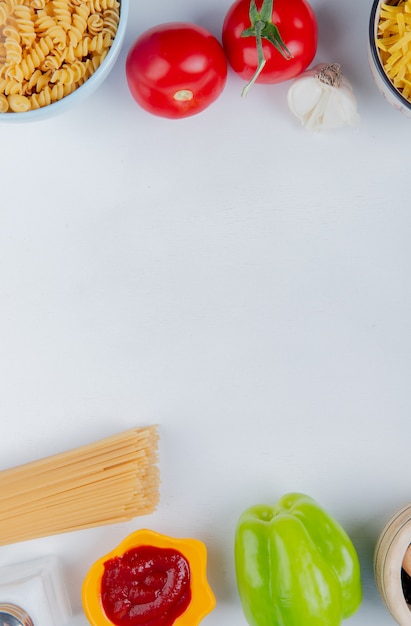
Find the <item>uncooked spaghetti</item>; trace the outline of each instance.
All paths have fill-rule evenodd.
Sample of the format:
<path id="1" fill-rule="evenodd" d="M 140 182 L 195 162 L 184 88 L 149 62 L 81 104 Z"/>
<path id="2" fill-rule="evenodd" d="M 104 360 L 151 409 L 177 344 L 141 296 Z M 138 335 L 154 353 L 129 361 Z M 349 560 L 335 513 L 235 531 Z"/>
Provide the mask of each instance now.
<path id="1" fill-rule="evenodd" d="M 129 520 L 137 516 L 153 512 L 157 506 L 159 495 L 159 472 L 157 464 L 158 432 L 155 425 L 150 427 L 131 429 L 87 445 L 9 469 L 0 472 L 0 545 Z"/>

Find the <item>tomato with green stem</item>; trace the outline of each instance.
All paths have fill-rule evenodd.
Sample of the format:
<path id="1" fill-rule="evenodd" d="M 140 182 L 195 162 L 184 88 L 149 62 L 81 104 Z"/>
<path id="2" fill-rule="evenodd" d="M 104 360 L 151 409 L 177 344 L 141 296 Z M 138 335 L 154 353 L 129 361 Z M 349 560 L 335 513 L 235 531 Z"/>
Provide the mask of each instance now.
<path id="1" fill-rule="evenodd" d="M 310 4 L 305 0 L 260 0 L 257 5 L 256 0 L 236 0 L 227 13 L 223 24 L 222 39 L 224 49 L 229 63 L 233 70 L 247 82 L 243 95 L 247 93 L 250 86 L 255 83 L 276 83 L 286 81 L 296 77 L 306 69 L 314 59 L 317 50 L 318 36 L 318 26 L 316 16 Z"/>
<path id="2" fill-rule="evenodd" d="M 189 23 L 177 22 L 158 25 L 146 31 L 138 37 L 129 52 L 126 61 L 126 77 L 131 94 L 140 106 L 152 114 L 168 118 L 183 118 L 199 113 L 205 109 L 219 97 L 225 87 L 227 76 L 227 61 L 221 44 L 212 34 L 202 27 Z"/>

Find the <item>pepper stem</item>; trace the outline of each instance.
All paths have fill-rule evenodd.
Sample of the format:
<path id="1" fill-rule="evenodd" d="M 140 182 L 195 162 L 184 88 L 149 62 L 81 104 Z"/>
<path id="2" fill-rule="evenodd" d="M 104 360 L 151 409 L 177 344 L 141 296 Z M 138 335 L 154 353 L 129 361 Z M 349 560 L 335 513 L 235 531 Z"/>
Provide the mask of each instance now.
<path id="1" fill-rule="evenodd" d="M 242 91 L 242 96 L 245 97 L 251 87 L 256 81 L 261 73 L 266 63 L 263 47 L 263 38 L 271 43 L 285 59 L 290 60 L 293 56 L 286 46 L 282 38 L 278 28 L 272 21 L 273 5 L 274 0 L 263 0 L 260 11 L 258 11 L 255 0 L 251 0 L 250 4 L 249 15 L 251 26 L 243 31 L 241 35 L 243 37 L 253 36 L 256 38 L 257 58 L 257 67 L 254 74 Z"/>

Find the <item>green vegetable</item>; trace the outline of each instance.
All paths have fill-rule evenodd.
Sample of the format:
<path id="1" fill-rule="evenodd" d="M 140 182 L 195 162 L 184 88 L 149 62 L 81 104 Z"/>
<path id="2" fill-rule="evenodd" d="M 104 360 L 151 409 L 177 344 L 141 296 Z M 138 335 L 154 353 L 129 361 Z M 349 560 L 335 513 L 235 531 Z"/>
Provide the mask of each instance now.
<path id="1" fill-rule="evenodd" d="M 352 542 L 340 524 L 330 516 L 311 498 L 303 494 L 291 493 L 282 497 L 275 506 L 257 505 L 246 510 L 239 519 L 235 539 L 235 554 L 237 585 L 245 616 L 250 626 L 337 626 L 356 611 L 362 600 L 360 568 L 358 557 Z"/>

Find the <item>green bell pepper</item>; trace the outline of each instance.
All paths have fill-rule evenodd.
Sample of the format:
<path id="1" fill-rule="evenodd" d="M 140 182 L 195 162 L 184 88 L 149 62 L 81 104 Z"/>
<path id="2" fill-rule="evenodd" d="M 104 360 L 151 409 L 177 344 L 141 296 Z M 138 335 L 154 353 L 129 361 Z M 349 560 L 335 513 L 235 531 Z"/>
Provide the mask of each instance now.
<path id="1" fill-rule="evenodd" d="M 282 497 L 275 506 L 257 505 L 246 510 L 238 521 L 235 537 L 235 564 L 238 590 L 245 616 L 250 626 L 337 626 L 356 611 L 361 602 L 362 594 L 360 567 L 356 550 L 344 529 L 311 498 L 303 494 L 291 493 Z"/>

